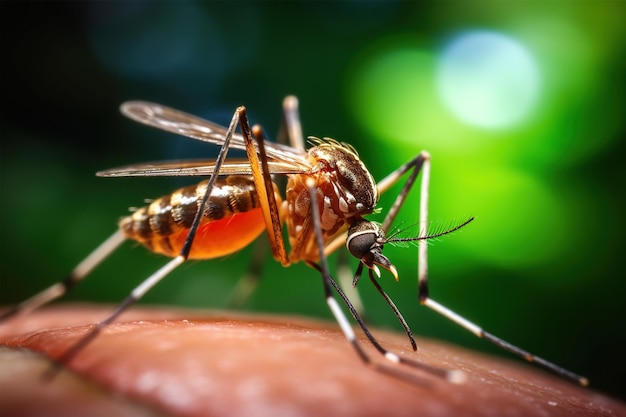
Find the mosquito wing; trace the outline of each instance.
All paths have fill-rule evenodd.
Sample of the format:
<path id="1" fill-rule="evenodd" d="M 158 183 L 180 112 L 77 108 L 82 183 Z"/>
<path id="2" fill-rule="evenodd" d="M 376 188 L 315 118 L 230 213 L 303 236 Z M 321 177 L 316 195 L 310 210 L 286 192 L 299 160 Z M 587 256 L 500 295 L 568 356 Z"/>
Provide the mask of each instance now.
<path id="1" fill-rule="evenodd" d="M 175 161 L 164 161 L 136 164 L 100 171 L 96 175 L 102 177 L 134 177 L 165 176 L 169 177 L 178 176 L 210 176 L 214 171 L 214 161 L 202 160 L 179 160 Z M 248 175 L 252 174 L 250 163 L 248 159 L 229 159 L 222 165 L 219 175 Z M 310 168 L 305 170 L 290 163 L 281 161 L 268 161 L 269 170 L 271 174 L 292 174 L 308 172 Z"/>
<path id="2" fill-rule="evenodd" d="M 189 114 L 158 104 L 142 101 L 130 101 L 122 104 L 120 109 L 122 114 L 140 123 L 194 139 L 220 145 L 224 143 L 226 128 L 217 124 Z M 310 167 L 306 161 L 306 152 L 281 144 L 266 141 L 265 147 L 268 158 L 289 163 L 295 167 L 305 170 Z M 245 150 L 244 138 L 239 134 L 235 133 L 231 138 L 230 147 L 238 149 Z"/>

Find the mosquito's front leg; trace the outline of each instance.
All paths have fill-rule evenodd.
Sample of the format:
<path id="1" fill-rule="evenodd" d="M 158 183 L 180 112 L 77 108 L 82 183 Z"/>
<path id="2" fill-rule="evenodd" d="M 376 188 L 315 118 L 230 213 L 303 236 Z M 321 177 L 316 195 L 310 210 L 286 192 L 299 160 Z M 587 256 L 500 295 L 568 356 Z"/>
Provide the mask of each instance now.
<path id="1" fill-rule="evenodd" d="M 535 363 L 565 378 L 584 386 L 588 385 L 588 380 L 551 362 L 539 357 L 485 331 L 480 327 L 429 297 L 428 278 L 428 244 L 424 238 L 418 242 L 418 294 L 419 302 L 452 321 L 479 337 L 530 362 Z M 398 213 L 421 168 L 422 174 L 420 192 L 420 236 L 428 236 L 428 205 L 430 174 L 430 155 L 426 152 L 422 152 L 417 157 L 388 176 L 379 183 L 379 189 L 385 190 L 413 166 L 413 171 L 400 192 L 386 217 L 382 227 L 386 232 Z"/>
<path id="2" fill-rule="evenodd" d="M 382 230 L 386 232 L 397 215 L 414 183 L 419 173 L 422 168 L 429 176 L 430 164 L 430 155 L 425 150 L 411 160 L 395 170 L 377 184 L 378 190 L 380 194 L 388 191 L 390 187 L 400 180 L 410 170 L 411 174 L 407 179 L 389 211 L 382 226 Z M 360 314 L 364 314 L 363 304 L 358 293 L 355 288 L 362 271 L 362 264 L 360 264 L 357 271 L 354 275 L 348 272 L 347 268 L 339 268 L 339 278 L 341 285 L 344 290 L 354 302 L 353 304 L 357 306 L 357 310 Z M 411 331 L 397 308 L 390 301 L 389 297 L 378 284 L 376 287 L 380 294 L 384 297 L 394 313 L 398 318 L 406 333 L 414 350 L 416 350 L 416 345 Z M 329 243 L 324 249 L 326 255 L 330 254 L 346 243 L 346 235 L 342 234 Z M 427 202 L 422 205 L 421 211 L 425 211 L 427 207 Z M 427 189 L 428 181 L 427 181 L 421 185 Z"/>
<path id="3" fill-rule="evenodd" d="M 420 280 L 420 293 L 419 295 L 420 303 L 435 311 L 469 331 L 478 337 L 484 339 L 497 346 L 529 362 L 534 363 L 562 377 L 577 383 L 582 386 L 588 386 L 589 382 L 587 378 L 581 376 L 562 367 L 535 355 L 483 330 L 482 328 L 429 297 L 426 280 Z"/>
<path id="4" fill-rule="evenodd" d="M 333 288 L 340 296 L 352 315 L 359 325 L 370 342 L 385 359 L 394 364 L 408 366 L 443 378 L 454 383 L 463 383 L 467 377 L 462 371 L 448 370 L 434 367 L 402 357 L 384 348 L 372 334 L 354 306 L 334 279 L 330 275 L 326 256 L 323 249 L 324 245 L 322 233 L 320 216 L 317 205 L 312 204 L 310 209 L 316 241 L 320 255 L 319 265 L 311 262 L 306 262 L 311 266 L 319 271 L 322 277 L 326 302 L 346 338 L 364 363 L 371 366 L 377 371 L 390 374 L 403 379 L 414 380 L 411 376 L 395 369 L 388 368 L 372 361 L 360 345 L 352 328 L 332 293 Z M 316 200 L 317 190 L 313 181 L 309 181 L 307 185 L 311 202 Z"/>

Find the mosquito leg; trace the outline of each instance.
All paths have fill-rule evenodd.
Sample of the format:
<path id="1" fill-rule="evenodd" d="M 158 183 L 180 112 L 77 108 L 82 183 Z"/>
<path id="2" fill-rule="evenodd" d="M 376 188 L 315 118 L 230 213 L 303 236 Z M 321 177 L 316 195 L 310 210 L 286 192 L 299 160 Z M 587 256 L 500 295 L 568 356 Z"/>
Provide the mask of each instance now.
<path id="1" fill-rule="evenodd" d="M 382 288 L 374 276 L 372 270 L 368 268 L 369 277 L 375 287 L 390 307 L 402 326 L 409 340 L 414 351 L 418 349 L 412 332 L 402 314 L 387 294 Z M 359 264 L 353 278 L 352 285 L 348 288 L 355 288 L 362 274 L 364 267 L 364 263 L 359 263 Z M 350 299 L 350 294 L 345 289 L 345 287 L 340 279 L 345 295 Z M 354 301 L 352 303 L 361 316 L 364 316 Z M 344 251 L 339 253 L 345 253 Z"/>
<path id="2" fill-rule="evenodd" d="M 370 342 L 376 349 L 381 354 L 388 360 L 392 362 L 401 364 L 430 373 L 431 374 L 444 378 L 450 382 L 458 384 L 465 382 L 466 376 L 463 371 L 455 370 L 448 370 L 431 366 L 406 358 L 404 358 L 384 348 L 376 339 L 349 300 L 335 281 L 331 280 L 332 285 L 340 296 Z"/>
<path id="3" fill-rule="evenodd" d="M 572 381 L 582 386 L 589 386 L 588 379 L 533 354 L 514 345 L 485 331 L 480 327 L 437 302 L 426 296 L 421 303 L 464 328 L 480 338 L 484 339 L 497 346 L 531 363 L 534 363 L 564 378 Z"/>
<path id="4" fill-rule="evenodd" d="M 418 156 L 401 166 L 378 183 L 379 192 L 384 192 L 392 185 L 398 181 L 406 172 L 412 169 L 412 173 L 404 184 L 399 194 L 398 194 L 385 219 L 382 226 L 383 229 L 386 233 L 395 219 L 409 192 L 413 186 L 418 174 L 423 170 L 422 179 L 422 185 L 427 187 L 429 182 L 430 162 L 430 155 L 423 150 Z M 427 206 L 420 205 L 420 214 L 422 209 Z M 428 177 L 425 182 L 424 177 Z"/>
<path id="5" fill-rule="evenodd" d="M 584 386 L 588 385 L 588 380 L 557 365 L 534 355 L 495 336 L 486 332 L 478 326 L 430 298 L 428 287 L 428 261 L 427 256 L 428 244 L 424 238 L 418 242 L 418 295 L 420 303 L 426 306 L 459 325 L 479 337 L 530 362 L 535 363 L 563 377 Z M 383 230 L 387 231 L 396 217 L 409 192 L 413 186 L 418 174 L 422 172 L 420 191 L 420 236 L 428 236 L 428 205 L 430 174 L 430 155 L 426 152 L 421 152 L 417 157 L 400 167 L 378 183 L 380 193 L 384 192 L 399 180 L 401 176 L 412 169 L 413 171 L 405 183 L 389 211 L 383 223 Z"/>
<path id="6" fill-rule="evenodd" d="M 423 166 L 429 164 L 430 156 L 427 152 L 423 151 L 414 158 L 395 170 L 377 184 L 379 193 L 384 193 L 394 184 L 399 181 L 402 176 L 411 169 L 413 171 L 404 184 L 402 189 L 396 198 L 386 217 L 382 226 L 383 229 L 386 233 L 396 217 Z M 324 251 L 326 255 L 334 252 L 341 246 L 345 244 L 346 238 L 345 234 L 338 237 L 324 247 Z M 339 277 L 342 287 L 347 290 L 351 287 L 348 284 L 349 278 L 340 273 Z M 357 305 L 362 304 L 358 292 L 354 291 L 356 296 L 355 301 Z M 358 311 L 363 314 L 363 308 L 359 308 Z"/>
<path id="7" fill-rule="evenodd" d="M 359 344 L 349 323 L 333 297 L 329 285 L 333 287 L 361 328 L 363 332 L 370 342 L 375 348 L 385 359 L 394 364 L 399 364 L 411 367 L 445 379 L 453 383 L 460 384 L 465 382 L 466 376 L 464 372 L 456 370 L 448 370 L 431 366 L 402 357 L 384 348 L 373 335 L 354 306 L 334 279 L 328 273 L 324 273 L 324 268 L 320 265 L 314 263 L 306 262 L 312 267 L 319 271 L 325 281 L 325 291 L 327 303 L 340 326 L 344 334 L 362 360 L 367 364 L 372 366 L 378 371 L 389 373 L 387 369 L 372 363 Z M 405 375 L 401 375 L 394 373 L 397 376 L 407 379 Z"/>
<path id="8" fill-rule="evenodd" d="M 331 286 L 337 292 L 373 346 L 389 361 L 394 364 L 402 364 L 445 378 L 451 382 L 462 383 L 465 379 L 465 374 L 460 371 L 451 371 L 433 367 L 414 361 L 406 359 L 384 348 L 374 337 L 371 333 L 355 308 L 337 283 L 330 275 L 327 260 L 323 250 L 323 239 L 321 231 L 320 215 L 316 205 L 312 203 L 311 210 L 317 245 L 320 249 L 320 264 L 306 262 L 311 266 L 318 270 L 322 276 L 326 301 L 328 306 L 345 336 L 363 362 L 374 367 L 378 371 L 390 373 L 388 369 L 373 363 L 360 345 L 351 326 L 332 294 Z M 307 183 L 310 196 L 310 201 L 314 202 L 317 198 L 317 191 L 312 180 Z"/>
<path id="9" fill-rule="evenodd" d="M 368 269 L 369 277 L 371 281 L 375 287 L 385 300 L 392 310 L 402 326 L 404 330 L 410 341 L 412 347 L 415 352 L 417 350 L 417 346 L 412 332 L 403 316 L 391 299 L 382 288 L 375 278 L 371 269 Z M 363 265 L 362 262 L 359 266 Z"/>
<path id="10" fill-rule="evenodd" d="M 118 230 L 101 244 L 79 264 L 75 268 L 66 278 L 45 289 L 0 315 L 0 322 L 15 316 L 29 312 L 39 308 L 48 303 L 66 294 L 76 285 L 86 277 L 90 272 L 113 252 L 126 239 L 122 232 Z"/>
<path id="11" fill-rule="evenodd" d="M 363 362 L 370 363 L 370 359 L 359 344 L 352 328 L 343 312 L 332 295 L 331 284 L 334 281 L 330 275 L 326 256 L 323 251 L 324 244 L 320 226 L 321 224 L 320 215 L 315 203 L 317 200 L 317 191 L 313 179 L 308 179 L 307 186 L 309 190 L 311 205 L 310 211 L 312 215 L 316 241 L 318 248 L 320 248 L 320 265 L 312 264 L 322 275 L 325 297 L 328 306 L 339 325 L 347 340 L 353 347 Z M 354 308 L 347 298 L 344 301 L 348 300 L 349 308 Z"/>
<path id="12" fill-rule="evenodd" d="M 430 157 L 428 153 L 422 152 L 410 161 L 400 167 L 378 183 L 379 192 L 385 192 L 407 172 L 412 169 L 411 174 L 404 184 L 402 189 L 396 198 L 386 217 L 382 226 L 383 230 L 387 231 L 398 213 L 424 164 L 428 162 Z M 385 299 L 399 319 L 415 351 L 416 348 L 415 341 L 408 326 L 395 306 L 377 282 L 373 281 L 378 290 Z M 347 274 L 340 269 L 339 278 L 342 288 L 346 291 L 352 290 L 358 280 L 362 271 L 363 265 L 359 264 L 356 275 Z M 345 235 L 336 239 L 327 246 L 325 252 L 327 254 L 335 250 L 341 245 L 345 243 Z M 351 293 L 349 298 L 353 299 L 359 313 L 363 314 L 364 310 L 358 292 L 354 289 Z M 348 284 L 352 279 L 352 285 Z M 354 299 L 352 292 L 356 296 Z"/>
<path id="13" fill-rule="evenodd" d="M 300 119 L 298 105 L 298 101 L 297 97 L 291 95 L 284 98 L 283 103 L 283 121 L 278 136 L 278 143 L 289 143 L 292 147 L 300 150 L 304 150 L 305 146 Z M 285 142 L 285 135 L 287 140 Z"/>
<path id="14" fill-rule="evenodd" d="M 413 336 L 413 333 L 410 328 L 399 309 L 379 284 L 374 275 L 371 269 L 368 269 L 370 280 L 376 289 L 385 300 L 402 326 L 404 332 L 408 337 L 414 351 L 417 350 L 417 345 Z M 356 286 L 360 279 L 363 272 L 364 264 L 360 262 L 353 277 L 349 267 L 344 271 L 345 277 L 338 277 L 344 292 L 349 299 L 351 299 L 350 294 L 346 289 L 350 289 L 356 292 Z M 363 311 L 355 301 L 352 301 L 352 303 L 363 319 Z M 348 280 L 352 278 L 352 285 L 344 285 Z M 340 252 L 339 256 L 348 252 Z M 356 301 L 361 302 L 359 297 Z M 339 271 L 340 275 L 343 271 Z"/>
<path id="15" fill-rule="evenodd" d="M 209 180 L 206 191 L 201 201 L 185 241 L 178 256 L 172 259 L 142 282 L 129 295 L 106 319 L 98 324 L 54 361 L 54 365 L 45 376 L 50 377 L 55 375 L 58 367 L 67 363 L 85 348 L 104 329 L 132 305 L 139 300 L 152 288 L 177 267 L 185 262 L 190 253 L 193 241 L 210 196 L 215 181 L 228 152 L 230 141 L 238 123 L 244 128 L 240 116 L 245 113 L 245 108 L 241 107 L 235 111 L 230 124 L 223 144 L 219 152 L 215 165 L 214 171 Z"/>
<path id="16" fill-rule="evenodd" d="M 427 307 L 452 321 L 479 337 L 529 362 L 534 363 L 560 376 L 573 381 L 583 386 L 589 385 L 587 379 L 509 343 L 504 340 L 484 331 L 483 329 L 439 303 L 429 297 L 428 282 L 428 259 L 427 255 L 428 247 L 426 240 L 419 240 L 418 245 L 418 294 L 419 302 Z M 420 223 L 423 230 L 419 233 L 424 236 L 428 235 L 428 205 L 430 174 L 430 159 L 428 154 L 422 153 L 425 157 L 422 164 L 422 173 L 420 195 Z M 410 187 L 405 184 L 401 193 L 395 201 L 393 209 L 398 208 L 392 213 L 394 218 Z M 416 165 L 416 169 L 410 177 L 414 179 L 420 165 Z"/>
<path id="17" fill-rule="evenodd" d="M 61 355 L 53 360 L 53 365 L 44 375 L 45 378 L 51 378 L 56 375 L 59 368 L 67 363 L 79 353 L 92 341 L 108 326 L 113 322 L 125 311 L 137 301 L 143 297 L 149 290 L 178 266 L 185 262 L 186 258 L 180 255 L 171 260 L 165 265 L 147 278 L 137 287 L 136 287 L 126 299 L 116 307 L 114 311 L 104 320 L 100 322 Z"/>
<path id="18" fill-rule="evenodd" d="M 343 290 L 352 302 L 352 303 L 361 316 L 365 318 L 365 310 L 364 305 L 356 287 L 352 271 L 349 264 L 348 252 L 344 250 L 338 252 L 337 259 L 337 276 L 340 284 Z M 362 269 L 362 264 L 361 262 L 357 268 Z"/>
<path id="19" fill-rule="evenodd" d="M 238 282 L 227 304 L 231 308 L 241 307 L 250 297 L 259 283 L 266 252 L 264 242 L 259 241 L 254 244 L 253 252 L 247 273 Z M 293 147 L 300 149 L 304 149 L 304 144 L 299 115 L 298 108 L 298 99 L 294 96 L 287 96 L 283 101 L 283 116 L 280 128 L 277 137 L 277 143 L 289 144 Z M 266 140 L 261 131 L 255 134 L 257 142 Z M 266 187 L 266 192 L 273 189 L 269 182 L 265 181 L 265 175 L 261 174 Z M 259 148 L 259 155 L 260 159 L 267 159 L 263 148 L 263 155 Z M 268 208 L 276 204 L 274 197 L 274 202 L 269 201 Z"/>
<path id="20" fill-rule="evenodd" d="M 305 147 L 299 113 L 297 97 L 291 95 L 285 97 L 282 104 L 283 114 L 280 127 L 276 138 L 276 142 L 285 145 L 289 145 L 293 148 L 303 151 L 305 151 Z M 287 176 L 278 176 L 274 179 L 280 190 L 286 189 L 287 180 Z"/>
<path id="21" fill-rule="evenodd" d="M 270 173 L 265 150 L 265 138 L 260 126 L 254 125 L 251 131 L 249 126 L 247 116 L 244 110 L 241 114 L 242 121 L 241 128 L 252 173 L 256 189 L 259 194 L 267 232 L 269 238 L 273 256 L 278 261 L 284 266 L 290 265 L 282 235 L 282 226 L 278 206 L 274 192 L 274 188 Z M 258 156 L 254 143 L 253 134 L 256 139 L 256 143 L 258 147 Z"/>

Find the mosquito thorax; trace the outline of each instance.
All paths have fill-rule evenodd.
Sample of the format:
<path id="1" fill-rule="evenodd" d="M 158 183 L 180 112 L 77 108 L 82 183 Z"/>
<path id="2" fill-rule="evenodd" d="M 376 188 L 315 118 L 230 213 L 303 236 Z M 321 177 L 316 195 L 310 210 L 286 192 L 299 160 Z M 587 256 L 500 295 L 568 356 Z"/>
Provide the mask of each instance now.
<path id="1" fill-rule="evenodd" d="M 341 143 L 326 137 L 323 141 L 315 138 L 308 138 L 318 144 L 308 150 L 308 160 L 313 166 L 312 172 L 318 175 L 324 175 L 333 185 L 339 200 L 340 211 L 345 214 L 365 214 L 373 212 L 378 200 L 378 189 L 375 181 L 357 154 L 356 150 L 347 144 Z"/>
<path id="2" fill-rule="evenodd" d="M 380 266 L 390 271 L 394 276 L 397 281 L 398 278 L 396 268 L 382 253 L 383 247 L 386 239 L 384 230 L 376 223 L 361 218 L 352 222 L 348 230 L 346 242 L 346 246 L 350 253 L 359 260 L 367 267 L 373 270 L 378 275 L 380 275 L 376 266 Z"/>
<path id="3" fill-rule="evenodd" d="M 307 173 L 289 175 L 286 193 L 286 201 L 288 212 L 286 219 L 292 251 L 290 260 L 307 260 L 316 261 L 319 257 L 319 250 L 315 242 L 310 221 L 311 203 L 307 183 L 312 179 L 317 190 L 317 205 L 319 212 L 323 239 L 325 243 L 332 239 L 356 217 L 360 217 L 373 212 L 378 200 L 378 191 L 376 183 L 354 149 L 348 145 L 329 138 L 322 139 L 308 138 L 314 146 L 308 150 L 307 160 L 311 168 Z"/>

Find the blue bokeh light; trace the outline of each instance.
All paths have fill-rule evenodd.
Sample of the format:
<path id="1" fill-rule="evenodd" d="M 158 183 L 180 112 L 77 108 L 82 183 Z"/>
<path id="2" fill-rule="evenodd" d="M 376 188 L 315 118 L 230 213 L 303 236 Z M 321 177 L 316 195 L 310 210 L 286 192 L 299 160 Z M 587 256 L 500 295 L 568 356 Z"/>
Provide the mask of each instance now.
<path id="1" fill-rule="evenodd" d="M 540 98 L 541 90 L 541 75 L 535 59 L 529 50 L 518 41 L 503 34 L 491 31 L 478 30 L 464 33 L 452 40 L 444 49 L 439 60 L 437 72 L 438 91 L 444 103 L 454 115 L 467 124 L 489 129 L 499 129 L 515 126 L 531 117 Z"/>

